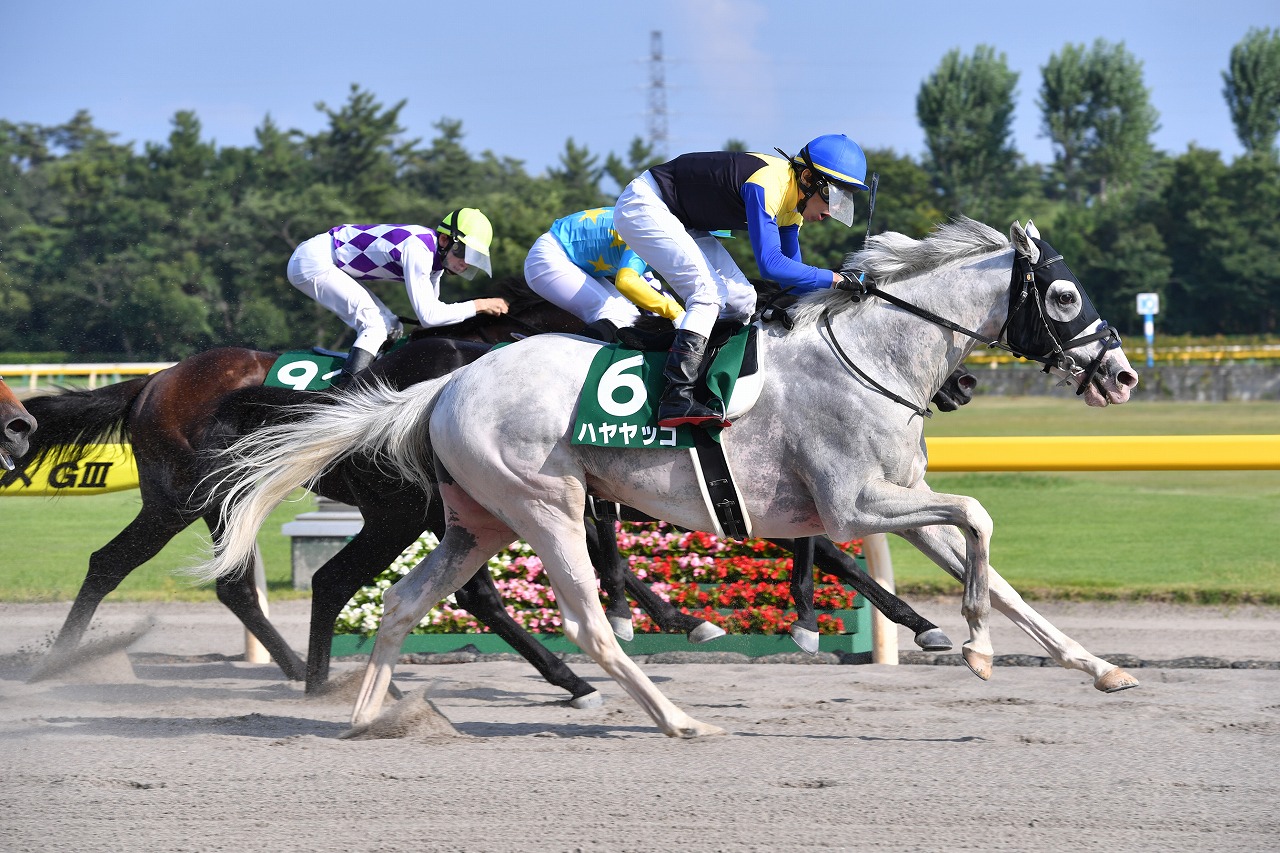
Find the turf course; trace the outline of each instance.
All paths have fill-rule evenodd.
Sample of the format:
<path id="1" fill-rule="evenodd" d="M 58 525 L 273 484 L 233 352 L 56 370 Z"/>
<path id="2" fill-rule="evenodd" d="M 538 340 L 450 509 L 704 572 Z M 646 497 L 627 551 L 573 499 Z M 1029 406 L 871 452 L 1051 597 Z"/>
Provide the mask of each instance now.
<path id="1" fill-rule="evenodd" d="M 0 602 L 72 601 L 86 574 L 90 555 L 109 541 L 135 517 L 141 502 L 137 490 L 82 497 L 0 497 L 0 529 L 3 533 L 3 558 L 0 562 Z M 207 528 L 199 521 L 170 542 L 156 557 L 133 572 L 106 600 L 163 600 L 216 601 L 212 583 L 197 585 L 181 572 L 202 558 L 208 538 Z M 280 532 L 281 525 L 315 508 L 313 496 L 299 490 L 296 501 L 285 502 L 272 514 L 259 536 L 271 597 L 298 597 L 308 595 L 292 589 L 289 539 Z"/>
<path id="2" fill-rule="evenodd" d="M 1124 598 L 1217 602 L 1247 601 L 1280 604 L 1280 471 L 1258 472 L 1159 472 L 939 474 L 929 477 L 934 489 L 972 495 L 984 503 L 995 521 L 992 563 L 1028 597 Z M 930 436 L 1212 434 L 1275 433 L 1280 426 L 1280 403 L 1138 403 L 1100 410 L 1087 408 L 1076 399 L 980 397 L 957 413 L 936 416 L 925 425 Z M 119 531 L 137 513 L 136 491 L 81 498 L 0 498 L 3 558 L 0 562 L 0 601 L 70 600 L 84 577 L 89 555 Z M 213 600 L 212 586 L 196 586 L 176 571 L 193 564 L 202 552 L 202 525 L 188 530 L 114 592 L 110 600 Z M 311 497 L 278 508 L 260 535 L 272 597 L 297 597 L 290 584 L 289 544 L 279 526 L 313 507 Z M 898 587 L 903 593 L 958 592 L 960 587 L 898 537 L 889 537 Z"/>
<path id="3" fill-rule="evenodd" d="M 1028 597 L 1110 598 L 1210 602 L 1250 601 L 1280 604 L 1280 471 L 1238 472 L 941 473 L 928 477 L 933 489 L 970 495 L 982 501 L 994 519 L 993 565 Z M 935 416 L 926 426 L 926 436 L 1274 434 L 1280 426 L 1280 404 L 1140 402 L 1104 409 L 1089 409 L 1073 398 L 979 398 L 957 413 Z M 889 537 L 899 592 L 957 591 L 959 587 L 904 541 Z"/>

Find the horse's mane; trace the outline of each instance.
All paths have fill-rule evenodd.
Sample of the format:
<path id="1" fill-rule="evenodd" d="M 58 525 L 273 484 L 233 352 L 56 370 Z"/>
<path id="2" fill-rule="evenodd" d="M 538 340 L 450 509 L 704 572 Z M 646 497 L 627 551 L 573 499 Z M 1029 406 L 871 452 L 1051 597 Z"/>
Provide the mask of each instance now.
<path id="1" fill-rule="evenodd" d="M 918 240 L 894 231 L 872 236 L 863 250 L 847 255 L 844 261 L 844 269 L 855 268 L 865 272 L 878 285 L 890 284 L 962 259 L 1008 248 L 1010 244 L 1006 236 L 988 226 L 965 216 L 939 225 L 924 239 Z M 815 323 L 825 310 L 833 314 L 857 308 L 867 302 L 854 302 L 848 292 L 823 288 L 802 298 L 792 313 L 797 325 Z"/>
<path id="2" fill-rule="evenodd" d="M 509 304 L 509 311 L 513 314 L 518 314 L 538 303 L 547 301 L 531 289 L 523 277 L 514 275 L 494 280 L 491 284 L 486 295 L 506 299 Z"/>

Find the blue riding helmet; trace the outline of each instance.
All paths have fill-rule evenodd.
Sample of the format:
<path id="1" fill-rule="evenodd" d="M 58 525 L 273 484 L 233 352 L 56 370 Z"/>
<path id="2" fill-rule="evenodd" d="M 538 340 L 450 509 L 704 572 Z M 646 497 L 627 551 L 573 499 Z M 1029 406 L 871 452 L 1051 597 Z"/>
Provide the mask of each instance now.
<path id="1" fill-rule="evenodd" d="M 804 188 L 803 206 L 816 191 L 829 205 L 831 216 L 847 226 L 851 226 L 854 214 L 853 193 L 858 190 L 867 190 L 866 178 L 867 166 L 865 154 L 858 144 L 843 134 L 827 134 L 815 138 L 790 160 L 796 168 L 809 168 L 815 179 L 815 186 Z"/>
<path id="2" fill-rule="evenodd" d="M 814 168 L 830 180 L 860 190 L 868 189 L 865 181 L 867 166 L 865 154 L 858 144 L 843 134 L 828 134 L 814 138 L 792 161 Z"/>

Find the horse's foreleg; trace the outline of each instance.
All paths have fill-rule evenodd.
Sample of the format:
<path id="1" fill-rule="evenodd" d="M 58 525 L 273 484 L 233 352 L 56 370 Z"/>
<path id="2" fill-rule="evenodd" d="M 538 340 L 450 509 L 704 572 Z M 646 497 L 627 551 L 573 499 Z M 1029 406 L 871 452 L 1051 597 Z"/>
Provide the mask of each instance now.
<path id="1" fill-rule="evenodd" d="M 789 589 L 798 616 L 790 628 L 790 634 L 793 640 L 803 651 L 814 654 L 818 651 L 819 645 L 818 623 L 814 603 L 814 560 L 815 546 L 814 537 L 804 537 L 792 540 L 793 565 L 790 576 Z"/>
<path id="2" fill-rule="evenodd" d="M 566 638 L 577 645 L 610 675 L 651 717 L 667 736 L 688 738 L 723 733 L 719 728 L 696 720 L 674 705 L 623 651 L 610 628 L 596 590 L 596 579 L 590 565 L 580 518 L 567 517 L 549 520 L 545 512 L 524 528 L 526 539 L 542 559 L 562 616 Z"/>
<path id="3" fill-rule="evenodd" d="M 995 607 L 1046 650 L 1059 665 L 1084 672 L 1092 677 L 1096 688 L 1105 692 L 1114 692 L 1139 685 L 1138 681 L 1124 670 L 1093 655 L 1077 642 L 1063 633 L 1023 600 L 1013 587 L 992 568 L 989 575 L 991 593 Z M 901 532 L 901 536 L 914 545 L 950 574 L 958 579 L 962 577 L 964 569 L 964 541 L 954 529 L 943 527 L 933 527 Z"/>
<path id="4" fill-rule="evenodd" d="M 929 620 L 921 616 L 906 602 L 882 586 L 869 575 L 860 569 L 855 559 L 841 549 L 827 537 L 817 537 L 815 541 L 815 564 L 822 572 L 835 576 L 865 598 L 878 610 L 896 624 L 903 625 L 914 633 L 914 640 L 919 647 L 927 651 L 944 651 L 952 648 L 952 643 L 945 633 Z M 792 540 L 773 540 L 781 544 Z"/>
<path id="5" fill-rule="evenodd" d="M 989 573 L 990 538 L 993 526 L 990 516 L 978 501 L 967 496 L 935 493 L 922 483 L 918 488 L 906 488 L 882 480 L 868 483 L 859 497 L 857 507 L 862 516 L 858 520 L 864 532 L 898 532 L 936 525 L 950 525 L 960 529 L 966 544 L 962 581 L 964 585 L 962 612 L 969 626 L 970 638 L 962 645 L 962 657 L 972 671 L 985 680 L 990 678 L 994 658 L 989 629 L 990 600 Z"/>
<path id="6" fill-rule="evenodd" d="M 608 510 L 599 519 L 588 516 L 585 521 L 588 551 L 592 564 L 595 568 L 608 601 L 605 611 L 612 630 L 622 640 L 631 640 L 635 636 L 631 609 L 625 593 L 624 562 L 617 546 L 616 529 L 616 514 Z M 611 508 L 611 503 L 602 505 Z"/>
<path id="7" fill-rule="evenodd" d="M 698 617 L 685 613 L 655 592 L 628 568 L 623 572 L 626 589 L 636 602 L 663 632 L 674 633 L 685 633 L 690 643 L 700 644 L 724 635 L 725 631 L 713 623 Z"/>
<path id="8" fill-rule="evenodd" d="M 512 619 L 506 609 L 488 568 L 484 566 L 455 592 L 458 605 L 481 621 L 535 667 L 546 681 L 569 692 L 572 698 L 570 704 L 577 708 L 593 708 L 604 704 L 598 691 L 580 677 Z"/>

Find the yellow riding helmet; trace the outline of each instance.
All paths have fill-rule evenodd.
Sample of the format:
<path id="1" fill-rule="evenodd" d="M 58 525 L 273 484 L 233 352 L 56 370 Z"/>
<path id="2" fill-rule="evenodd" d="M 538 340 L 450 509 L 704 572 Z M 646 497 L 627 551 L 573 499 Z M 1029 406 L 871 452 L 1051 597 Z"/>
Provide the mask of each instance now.
<path id="1" fill-rule="evenodd" d="M 439 233 L 447 235 L 465 247 L 463 257 L 468 267 L 461 275 L 470 280 L 480 269 L 492 277 L 490 251 L 493 235 L 493 228 L 487 217 L 479 210 L 472 208 L 463 208 L 451 212 L 445 216 L 438 229 Z"/>

